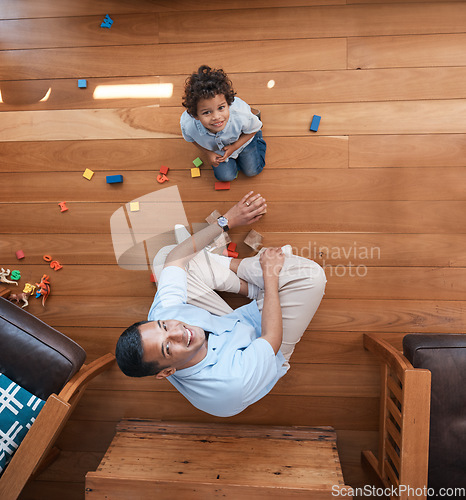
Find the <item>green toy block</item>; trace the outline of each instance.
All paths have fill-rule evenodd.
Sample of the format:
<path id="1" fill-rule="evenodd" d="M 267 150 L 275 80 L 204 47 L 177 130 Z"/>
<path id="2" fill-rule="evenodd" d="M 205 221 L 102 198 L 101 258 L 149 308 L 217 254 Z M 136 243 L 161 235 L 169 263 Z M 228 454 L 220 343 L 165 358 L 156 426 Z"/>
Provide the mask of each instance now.
<path id="1" fill-rule="evenodd" d="M 194 163 L 195 167 L 199 167 L 203 164 L 202 160 L 198 157 L 194 160 L 193 161 L 193 165 Z"/>

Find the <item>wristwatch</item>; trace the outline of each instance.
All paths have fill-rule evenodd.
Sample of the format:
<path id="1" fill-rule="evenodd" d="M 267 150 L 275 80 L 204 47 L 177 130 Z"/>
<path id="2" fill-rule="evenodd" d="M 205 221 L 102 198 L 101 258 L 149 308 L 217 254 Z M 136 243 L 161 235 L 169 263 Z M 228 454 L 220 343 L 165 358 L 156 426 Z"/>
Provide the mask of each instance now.
<path id="1" fill-rule="evenodd" d="M 222 216 L 219 216 L 217 220 L 218 225 L 222 228 L 224 232 L 225 232 L 229 231 L 228 220 L 226 217 Z"/>

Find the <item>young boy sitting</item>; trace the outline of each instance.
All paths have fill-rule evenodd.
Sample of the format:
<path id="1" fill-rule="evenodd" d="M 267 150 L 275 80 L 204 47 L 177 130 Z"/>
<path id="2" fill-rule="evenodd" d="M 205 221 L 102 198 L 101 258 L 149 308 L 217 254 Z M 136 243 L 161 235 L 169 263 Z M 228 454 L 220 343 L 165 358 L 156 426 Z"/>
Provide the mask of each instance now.
<path id="1" fill-rule="evenodd" d="M 265 161 L 266 144 L 262 137 L 261 127 L 262 123 L 257 116 L 252 113 L 249 105 L 235 95 L 231 82 L 222 69 L 213 70 L 207 66 L 203 65 L 187 79 L 185 86 L 185 93 L 182 104 L 187 110 L 181 115 L 180 123 L 183 136 L 186 141 L 194 143 L 200 150 L 206 154 L 213 168 L 215 176 L 219 181 L 230 181 L 236 178 L 240 169 L 247 176 L 251 177 L 260 173 L 264 167 Z"/>

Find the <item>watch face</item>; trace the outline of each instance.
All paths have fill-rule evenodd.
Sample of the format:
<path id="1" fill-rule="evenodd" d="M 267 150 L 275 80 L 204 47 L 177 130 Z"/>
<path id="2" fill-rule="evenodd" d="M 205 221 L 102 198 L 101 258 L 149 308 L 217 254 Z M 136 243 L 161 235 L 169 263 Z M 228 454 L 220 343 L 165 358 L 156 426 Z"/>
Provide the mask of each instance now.
<path id="1" fill-rule="evenodd" d="M 223 227 L 228 225 L 228 221 L 225 217 L 221 216 L 218 219 L 218 223 L 220 227 Z"/>

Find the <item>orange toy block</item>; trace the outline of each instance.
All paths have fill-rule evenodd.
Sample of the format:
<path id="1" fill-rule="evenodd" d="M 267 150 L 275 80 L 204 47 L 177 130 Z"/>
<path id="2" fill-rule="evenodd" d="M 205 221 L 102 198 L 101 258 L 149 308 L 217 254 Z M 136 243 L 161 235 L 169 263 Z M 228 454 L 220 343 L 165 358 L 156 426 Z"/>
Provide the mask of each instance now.
<path id="1" fill-rule="evenodd" d="M 169 180 L 167 176 L 166 175 L 162 173 L 157 176 L 157 181 L 162 184 L 163 182 L 164 184 L 164 182 Z"/>
<path id="2" fill-rule="evenodd" d="M 168 173 L 169 167 L 163 166 L 161 166 L 160 171 L 160 173 L 166 175 Z"/>
<path id="3" fill-rule="evenodd" d="M 216 182 L 215 183 L 215 190 L 229 190 L 230 188 L 230 182 L 224 182 L 218 181 Z"/>
<path id="4" fill-rule="evenodd" d="M 228 245 L 227 250 L 230 251 L 235 251 L 237 246 L 237 243 L 233 242 L 230 242 Z"/>

